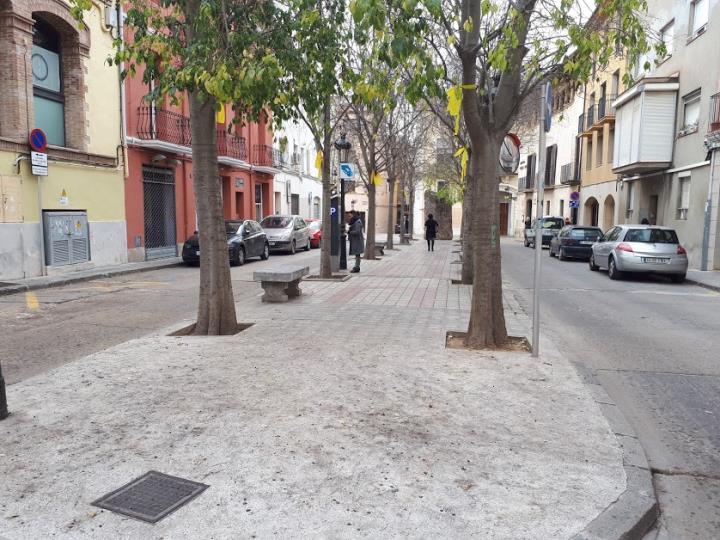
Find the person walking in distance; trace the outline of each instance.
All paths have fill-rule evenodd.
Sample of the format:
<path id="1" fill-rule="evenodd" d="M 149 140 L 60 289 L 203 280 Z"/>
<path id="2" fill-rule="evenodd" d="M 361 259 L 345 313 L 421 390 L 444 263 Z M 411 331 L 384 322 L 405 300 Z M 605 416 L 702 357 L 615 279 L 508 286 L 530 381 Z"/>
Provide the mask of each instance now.
<path id="1" fill-rule="evenodd" d="M 428 247 L 428 251 L 434 251 L 434 242 L 437 235 L 438 222 L 434 219 L 433 214 L 429 214 L 424 226 L 425 226 L 425 236 L 427 241 Z"/>
<path id="2" fill-rule="evenodd" d="M 355 256 L 355 265 L 351 271 L 351 273 L 360 273 L 360 263 L 361 255 L 364 251 L 365 246 L 363 233 L 364 225 L 361 219 L 356 211 L 352 211 L 352 216 L 349 225 L 348 236 L 350 244 L 349 250 L 349 254 Z"/>

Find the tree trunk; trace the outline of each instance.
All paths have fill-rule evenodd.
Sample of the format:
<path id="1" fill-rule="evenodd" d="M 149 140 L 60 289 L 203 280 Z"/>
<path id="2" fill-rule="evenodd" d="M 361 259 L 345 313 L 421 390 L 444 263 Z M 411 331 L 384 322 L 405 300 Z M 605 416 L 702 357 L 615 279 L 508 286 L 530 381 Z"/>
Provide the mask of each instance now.
<path id="1" fill-rule="evenodd" d="M 320 277 L 324 279 L 328 279 L 332 277 L 331 259 L 331 243 L 332 239 L 331 216 L 331 192 L 330 155 L 323 155 L 322 172 L 323 199 L 322 202 L 322 221 L 323 233 L 321 237 L 321 248 Z M 327 99 L 324 105 L 323 114 L 323 148 L 327 149 L 331 148 L 330 140 L 332 135 L 331 130 L 330 118 L 331 104 L 330 99 Z M 319 151 L 322 149 L 318 148 L 315 150 Z"/>
<path id="2" fill-rule="evenodd" d="M 474 266 L 472 231 L 473 201 L 473 193 L 475 182 L 471 176 L 473 168 L 472 163 L 474 156 L 470 156 L 471 161 L 468 173 L 465 179 L 465 188 L 463 196 L 461 236 L 463 240 L 462 243 L 462 251 L 461 280 L 463 284 L 473 284 Z"/>
<path id="3" fill-rule="evenodd" d="M 410 240 L 414 239 L 414 214 L 415 194 L 415 190 L 413 185 L 412 188 L 409 192 L 409 206 L 408 210 L 410 225 L 410 229 L 409 233 L 410 237 Z"/>
<path id="4" fill-rule="evenodd" d="M 389 194 L 388 198 L 387 229 L 387 249 L 393 249 L 394 245 L 394 221 L 395 213 L 394 202 L 395 180 L 388 178 L 388 184 Z"/>
<path id="5" fill-rule="evenodd" d="M 470 319 L 465 343 L 468 348 L 497 348 L 503 345 L 507 340 L 502 293 L 501 264 L 499 233 L 499 182 L 498 157 L 502 140 L 501 136 L 485 132 L 480 141 L 473 141 L 473 158 L 470 163 L 474 192 L 472 196 L 473 204 L 471 231 L 471 241 L 473 245 L 474 270 Z"/>
<path id="6" fill-rule="evenodd" d="M 226 232 L 224 222 L 221 183 L 217 161 L 216 132 L 214 100 L 208 97 L 203 101 L 196 90 L 189 94 L 189 104 L 192 135 L 193 181 L 198 222 L 200 253 L 200 284 L 198 313 L 194 335 L 221 335 L 232 334 L 237 331 L 237 320 L 233 295 L 229 263 Z"/>
<path id="7" fill-rule="evenodd" d="M 375 237 L 376 205 L 376 186 L 372 180 L 372 174 L 368 186 L 368 210 L 366 228 L 366 241 L 364 258 L 368 260 L 375 260 Z"/>

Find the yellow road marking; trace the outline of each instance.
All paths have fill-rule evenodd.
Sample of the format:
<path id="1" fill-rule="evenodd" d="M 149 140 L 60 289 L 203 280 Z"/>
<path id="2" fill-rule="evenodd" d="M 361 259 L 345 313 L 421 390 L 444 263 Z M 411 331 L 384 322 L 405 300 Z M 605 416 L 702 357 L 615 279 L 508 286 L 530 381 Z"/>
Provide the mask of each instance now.
<path id="1" fill-rule="evenodd" d="M 31 310 L 35 310 L 39 309 L 39 301 L 36 294 L 33 292 L 26 292 L 25 296 L 26 300 L 26 304 L 27 308 Z"/>

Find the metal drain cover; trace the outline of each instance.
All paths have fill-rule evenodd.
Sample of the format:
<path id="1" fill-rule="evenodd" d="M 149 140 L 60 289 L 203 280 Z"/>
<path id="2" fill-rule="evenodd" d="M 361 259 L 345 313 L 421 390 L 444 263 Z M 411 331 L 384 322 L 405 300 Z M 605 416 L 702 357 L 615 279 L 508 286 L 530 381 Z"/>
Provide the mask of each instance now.
<path id="1" fill-rule="evenodd" d="M 150 471 L 90 504 L 94 506 L 108 510 L 150 523 L 155 523 L 187 503 L 205 490 L 209 486 L 204 484 L 168 475 L 155 471 Z"/>

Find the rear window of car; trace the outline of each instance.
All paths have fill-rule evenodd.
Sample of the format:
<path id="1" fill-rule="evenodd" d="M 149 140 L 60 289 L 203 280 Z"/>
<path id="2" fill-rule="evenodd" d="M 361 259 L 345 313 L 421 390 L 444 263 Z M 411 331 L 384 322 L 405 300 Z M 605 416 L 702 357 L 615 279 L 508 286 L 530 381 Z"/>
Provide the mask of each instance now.
<path id="1" fill-rule="evenodd" d="M 563 220 L 559 218 L 547 218 L 542 220 L 542 228 L 547 229 L 559 229 L 563 228 L 564 224 Z"/>
<path id="2" fill-rule="evenodd" d="M 311 231 L 316 231 L 321 229 L 321 222 L 316 221 L 314 222 L 310 222 L 308 226 Z"/>
<path id="3" fill-rule="evenodd" d="M 225 225 L 227 234 L 236 234 L 239 232 L 239 228 L 242 226 L 242 222 L 226 222 Z"/>
<path id="4" fill-rule="evenodd" d="M 601 231 L 597 229 L 585 228 L 575 228 L 570 230 L 570 237 L 575 239 L 586 240 L 595 240 L 599 239 L 602 235 Z"/>
<path id="5" fill-rule="evenodd" d="M 629 229 L 625 236 L 624 241 L 628 242 L 651 243 L 658 243 L 675 244 L 679 243 L 675 230 L 657 229 L 647 228 L 645 229 Z"/>
<path id="6" fill-rule="evenodd" d="M 285 228 L 293 223 L 293 218 L 287 217 L 271 216 L 263 219 L 260 225 L 264 228 L 268 229 L 279 228 Z"/>

